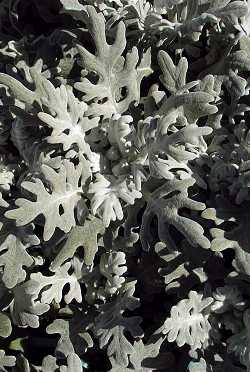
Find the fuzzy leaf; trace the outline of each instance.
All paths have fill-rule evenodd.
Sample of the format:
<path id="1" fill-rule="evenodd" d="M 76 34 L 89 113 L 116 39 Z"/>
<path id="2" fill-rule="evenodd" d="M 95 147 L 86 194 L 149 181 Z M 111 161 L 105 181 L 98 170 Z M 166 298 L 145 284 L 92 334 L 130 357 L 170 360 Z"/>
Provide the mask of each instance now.
<path id="1" fill-rule="evenodd" d="M 162 103 L 158 112 L 160 115 L 164 115 L 170 112 L 175 112 L 176 117 L 180 116 L 184 116 L 190 124 L 196 123 L 199 118 L 209 115 L 215 114 L 218 110 L 216 106 L 212 104 L 214 102 L 214 98 L 211 94 L 202 91 L 198 91 L 194 92 L 185 93 L 167 98 L 165 97 Z"/>
<path id="2" fill-rule="evenodd" d="M 159 64 L 163 74 L 160 78 L 164 86 L 168 89 L 170 93 L 175 94 L 179 91 L 185 86 L 186 82 L 186 75 L 188 67 L 188 63 L 186 58 L 181 58 L 177 66 L 175 66 L 171 58 L 168 54 L 168 53 L 163 50 L 159 52 L 158 56 Z"/>
<path id="3" fill-rule="evenodd" d="M 168 334 L 168 341 L 171 342 L 176 341 L 177 345 L 180 347 L 186 344 L 190 345 L 193 350 L 202 348 L 203 344 L 207 341 L 209 337 L 209 333 L 211 326 L 208 320 L 208 315 L 206 314 L 206 310 L 213 301 L 213 298 L 208 298 L 202 299 L 202 295 L 200 295 L 193 291 L 189 292 L 189 299 L 184 299 L 180 301 L 177 305 L 172 307 L 171 312 L 171 316 L 165 321 L 163 333 Z"/>
<path id="4" fill-rule="evenodd" d="M 202 212 L 202 217 L 208 219 L 213 220 L 218 227 L 214 227 L 209 230 L 213 238 L 211 245 L 211 250 L 219 252 L 229 248 L 234 249 L 236 254 L 236 264 L 239 271 L 248 274 L 250 273 L 249 264 L 250 261 L 249 244 L 248 223 L 249 219 L 249 202 L 245 203 L 244 207 L 236 206 L 223 197 L 218 196 L 216 202 L 216 209 L 212 208 L 208 208 Z M 235 223 L 230 230 L 224 230 L 223 223 L 227 221 Z"/>
<path id="5" fill-rule="evenodd" d="M 56 358 L 50 355 L 48 355 L 43 359 L 42 366 L 42 372 L 54 372 L 58 370 L 58 366 L 56 362 Z"/>
<path id="6" fill-rule="evenodd" d="M 125 281 L 123 274 L 127 271 L 126 262 L 126 255 L 122 252 L 111 252 L 102 254 L 100 262 L 100 270 L 101 274 L 107 278 L 107 281 L 105 287 L 105 291 L 109 294 L 114 294 L 122 285 Z"/>
<path id="7" fill-rule="evenodd" d="M 72 318 L 68 320 L 61 319 L 57 319 L 52 322 L 46 329 L 48 334 L 60 334 L 60 338 L 57 344 L 56 349 L 56 354 L 59 356 L 63 354 L 67 357 L 70 353 L 75 352 L 80 355 L 84 354 L 88 348 L 93 346 L 93 341 L 88 331 L 89 330 L 92 319 L 88 314 L 83 313 L 78 310 L 74 314 Z"/>
<path id="8" fill-rule="evenodd" d="M 101 174 L 97 174 L 95 182 L 90 184 L 89 193 L 93 195 L 91 202 L 92 212 L 94 215 L 98 212 L 102 217 L 105 227 L 108 227 L 111 221 L 122 220 L 123 216 L 123 212 L 120 200 L 121 199 L 128 204 L 134 204 L 136 198 L 140 198 L 142 194 L 135 189 L 133 182 L 128 182 L 123 176 L 117 179 L 112 176 L 106 176 L 106 177 Z"/>
<path id="9" fill-rule="evenodd" d="M 71 88 L 63 85 L 57 88 L 55 88 L 49 81 L 45 81 L 44 86 L 46 90 L 46 95 L 45 106 L 49 107 L 50 114 L 43 112 L 38 113 L 38 117 L 52 129 L 52 133 L 47 138 L 48 142 L 52 144 L 63 144 L 63 149 L 66 151 L 70 149 L 73 144 L 77 144 L 79 151 L 83 154 L 85 154 L 91 157 L 91 150 L 85 140 L 85 133 L 98 125 L 98 118 L 90 119 L 84 115 L 87 109 L 87 105 L 83 102 L 79 101 L 74 95 Z"/>
<path id="10" fill-rule="evenodd" d="M 64 245 L 52 263 L 50 267 L 52 271 L 56 270 L 65 261 L 69 258 L 73 257 L 78 247 L 84 247 L 84 261 L 86 265 L 92 265 L 95 255 L 98 250 L 97 237 L 99 234 L 103 234 L 105 229 L 101 220 L 93 216 L 91 216 L 85 221 L 83 226 L 75 226 L 70 233 L 65 244 Z"/>
<path id="11" fill-rule="evenodd" d="M 205 204 L 192 200 L 188 195 L 188 188 L 194 184 L 194 180 L 190 178 L 185 180 L 175 180 L 166 182 L 160 187 L 151 193 L 146 192 L 145 195 L 147 202 L 147 206 L 143 216 L 140 234 L 143 247 L 147 252 L 150 247 L 150 224 L 154 217 L 157 216 L 158 222 L 158 233 L 160 240 L 164 242 L 172 249 L 176 249 L 174 241 L 169 232 L 169 227 L 172 225 L 184 236 L 193 247 L 200 246 L 206 249 L 210 247 L 210 241 L 205 237 L 203 227 L 194 220 L 179 214 L 178 211 L 182 208 L 187 208 L 196 211 L 201 211 L 205 209 Z"/>
<path id="12" fill-rule="evenodd" d="M 11 305 L 11 316 L 14 323 L 19 326 L 24 327 L 39 328 L 39 315 L 43 314 L 49 310 L 49 305 L 40 303 L 39 301 L 35 301 L 35 294 L 31 293 L 31 289 L 29 281 L 24 283 L 13 288 L 14 301 Z"/>
<path id="13" fill-rule="evenodd" d="M 141 320 L 139 316 L 129 317 L 125 317 L 122 315 L 126 309 L 131 311 L 139 306 L 139 302 L 137 298 L 133 296 L 134 291 L 135 289 L 133 283 L 130 283 L 124 291 L 114 300 L 101 306 L 101 313 L 96 319 L 96 331 L 100 341 L 100 347 L 108 346 L 107 352 L 109 356 L 113 356 L 117 361 L 120 366 L 125 367 L 128 365 L 128 355 L 133 353 L 133 347 L 124 334 L 124 331 L 128 331 L 134 337 L 142 337 L 143 333 L 139 324 Z"/>
<path id="14" fill-rule="evenodd" d="M 5 355 L 5 351 L 4 350 L 0 350 L 0 371 L 3 372 L 7 372 L 7 369 L 4 367 L 11 367 L 15 365 L 16 358 L 13 356 L 9 356 Z"/>
<path id="15" fill-rule="evenodd" d="M 60 368 L 60 372 L 82 372 L 82 365 L 81 360 L 77 354 L 73 353 L 71 353 L 67 358 L 67 366 L 61 366 Z"/>
<path id="16" fill-rule="evenodd" d="M 9 318 L 6 314 L 1 312 L 0 315 L 0 337 L 7 338 L 5 337 L 9 337 L 12 331 L 12 327 L 11 322 Z"/>
<path id="17" fill-rule="evenodd" d="M 58 268 L 53 276 L 45 276 L 40 273 L 32 273 L 30 277 L 31 281 L 29 283 L 31 292 L 36 294 L 37 299 L 41 291 L 41 302 L 47 304 L 51 304 L 53 300 L 57 303 L 61 302 L 63 297 L 62 293 L 64 288 L 66 284 L 69 284 L 69 288 L 68 293 L 64 295 L 64 299 L 66 303 L 70 303 L 74 298 L 77 302 L 81 302 L 82 298 L 80 285 L 78 279 L 74 273 L 70 275 L 68 274 L 71 264 L 66 262 L 64 265 Z"/>
<path id="18" fill-rule="evenodd" d="M 14 235 L 10 234 L 0 246 L 0 252 L 3 252 L 0 258 L 0 266 L 4 266 L 4 270 L 2 279 L 5 284 L 7 288 L 11 288 L 17 286 L 15 285 L 25 280 L 26 272 L 23 268 L 23 266 L 28 267 L 32 265 L 34 261 L 32 257 L 26 251 L 25 246 L 19 238 Z"/>
<path id="19" fill-rule="evenodd" d="M 25 181 L 22 183 L 22 187 L 36 196 L 37 200 L 33 201 L 21 198 L 16 200 L 16 205 L 20 208 L 5 212 L 5 216 L 11 219 L 15 219 L 17 226 L 23 226 L 33 221 L 38 216 L 42 214 L 45 218 L 44 233 L 44 240 L 49 240 L 55 231 L 56 227 L 60 228 L 63 232 L 69 232 L 72 227 L 76 225 L 74 214 L 74 209 L 77 203 L 81 198 L 82 190 L 78 185 L 82 170 L 81 167 L 81 163 L 75 168 L 73 164 L 66 160 L 62 164 L 58 173 L 47 165 L 42 165 L 42 171 L 47 181 L 50 184 L 51 192 L 46 189 L 41 179 L 37 178 L 33 182 Z M 60 213 L 60 206 L 63 210 L 63 214 Z"/>
<path id="20" fill-rule="evenodd" d="M 83 78 L 81 82 L 75 83 L 75 88 L 79 90 L 85 94 L 84 98 L 85 102 L 95 101 L 88 106 L 87 115 L 110 117 L 115 113 L 124 113 L 132 102 L 139 102 L 141 81 L 144 76 L 148 76 L 151 72 L 150 63 L 150 49 L 146 53 L 138 66 L 139 57 L 137 48 L 135 46 L 125 59 L 121 56 L 126 46 L 125 27 L 123 22 L 118 23 L 115 39 L 111 46 L 107 42 L 105 32 L 105 20 L 102 14 L 95 11 L 94 7 L 88 5 L 87 9 L 88 17 L 87 25 L 96 47 L 96 53 L 94 56 L 82 46 L 78 44 L 78 50 L 80 54 L 84 68 L 91 72 L 93 71 L 98 74 L 99 80 L 97 84 L 93 84 L 89 79 Z M 126 89 L 125 96 L 122 95 L 122 88 Z M 106 102 L 100 103 L 97 102 L 103 100 Z"/>
<path id="21" fill-rule="evenodd" d="M 202 358 L 197 362 L 193 362 L 189 363 L 188 370 L 190 372 L 205 372 L 209 371 L 207 369 L 207 365 L 206 361 Z"/>

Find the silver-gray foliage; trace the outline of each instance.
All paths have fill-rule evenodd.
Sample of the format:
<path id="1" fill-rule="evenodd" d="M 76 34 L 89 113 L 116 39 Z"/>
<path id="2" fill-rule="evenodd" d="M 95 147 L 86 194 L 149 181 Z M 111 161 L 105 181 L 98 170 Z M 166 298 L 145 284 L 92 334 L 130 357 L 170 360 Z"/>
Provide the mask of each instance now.
<path id="1" fill-rule="evenodd" d="M 172 371 L 207 372 L 250 372 L 250 290 L 250 124 L 250 0 L 17 0 L 1 0 L 0 5 L 0 348 L 0 371 L 19 372 L 131 372 Z"/>

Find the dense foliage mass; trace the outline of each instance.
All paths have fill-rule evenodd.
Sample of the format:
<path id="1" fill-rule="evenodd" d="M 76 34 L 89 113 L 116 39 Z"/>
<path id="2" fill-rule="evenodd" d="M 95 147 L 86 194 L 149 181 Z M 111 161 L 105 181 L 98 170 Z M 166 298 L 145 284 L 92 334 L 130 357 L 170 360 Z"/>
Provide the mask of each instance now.
<path id="1" fill-rule="evenodd" d="M 250 372 L 250 45 L 250 1 L 243 0 L 1 0 L 0 5 L 0 348 L 0 371 L 23 372 L 153 372 Z"/>

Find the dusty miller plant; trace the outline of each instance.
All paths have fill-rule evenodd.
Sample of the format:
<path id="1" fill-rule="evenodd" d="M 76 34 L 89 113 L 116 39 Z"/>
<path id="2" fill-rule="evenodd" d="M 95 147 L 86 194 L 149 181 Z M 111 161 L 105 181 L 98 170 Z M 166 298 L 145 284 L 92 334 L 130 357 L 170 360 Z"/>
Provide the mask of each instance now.
<path id="1" fill-rule="evenodd" d="M 3 0 L 0 4 L 0 349 L 0 371 L 25 372 L 131 372 L 161 371 L 166 372 L 250 372 L 250 247 L 250 99 L 250 2 L 246 0 L 57 0 L 49 1 Z"/>

